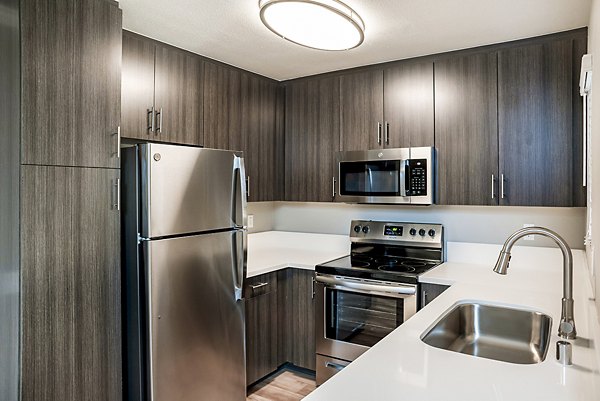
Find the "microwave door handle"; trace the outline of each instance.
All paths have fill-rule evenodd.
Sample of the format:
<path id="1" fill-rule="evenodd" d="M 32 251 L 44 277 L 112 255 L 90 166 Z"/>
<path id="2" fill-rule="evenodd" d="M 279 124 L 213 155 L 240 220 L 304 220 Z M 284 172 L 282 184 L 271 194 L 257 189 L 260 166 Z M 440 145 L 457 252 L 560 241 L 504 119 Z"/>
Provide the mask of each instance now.
<path id="1" fill-rule="evenodd" d="M 400 184 L 400 194 L 403 198 L 408 196 L 407 188 L 407 184 L 409 181 L 410 177 L 410 173 L 409 160 L 401 160 L 400 163 L 400 178 L 399 176 Z"/>

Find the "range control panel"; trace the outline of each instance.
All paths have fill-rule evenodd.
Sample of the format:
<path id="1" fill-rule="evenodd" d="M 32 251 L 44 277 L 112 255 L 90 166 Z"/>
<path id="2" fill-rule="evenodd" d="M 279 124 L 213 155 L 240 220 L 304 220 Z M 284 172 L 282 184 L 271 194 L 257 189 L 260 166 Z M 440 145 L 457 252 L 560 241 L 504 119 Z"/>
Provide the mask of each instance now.
<path id="1" fill-rule="evenodd" d="M 365 220 L 353 220 L 351 223 L 350 237 L 352 242 L 366 242 L 398 244 L 403 243 L 418 244 L 435 247 L 441 247 L 443 243 L 443 226 L 439 224 L 406 223 L 402 222 L 388 222 Z"/>

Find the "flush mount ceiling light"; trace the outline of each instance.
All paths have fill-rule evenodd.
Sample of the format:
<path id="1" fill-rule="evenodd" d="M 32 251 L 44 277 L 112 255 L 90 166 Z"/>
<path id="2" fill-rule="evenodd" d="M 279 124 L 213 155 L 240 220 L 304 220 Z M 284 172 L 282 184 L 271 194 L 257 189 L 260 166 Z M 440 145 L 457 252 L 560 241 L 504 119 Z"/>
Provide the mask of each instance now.
<path id="1" fill-rule="evenodd" d="M 350 7 L 338 0 L 259 0 L 260 17 L 264 25 L 274 33 L 291 42 L 310 48 L 322 50 L 348 50 L 358 46 L 364 41 L 364 23 L 360 16 Z"/>

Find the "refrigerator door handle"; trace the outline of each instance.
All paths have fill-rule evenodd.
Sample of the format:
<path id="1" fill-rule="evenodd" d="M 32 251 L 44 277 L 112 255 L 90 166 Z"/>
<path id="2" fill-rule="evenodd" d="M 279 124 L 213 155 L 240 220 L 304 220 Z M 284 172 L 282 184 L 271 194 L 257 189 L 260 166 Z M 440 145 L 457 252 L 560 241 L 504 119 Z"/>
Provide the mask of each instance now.
<path id="1" fill-rule="evenodd" d="M 233 250 L 233 254 L 235 262 L 234 271 L 234 294 L 236 302 L 243 299 L 243 292 L 244 278 L 246 273 L 247 241 L 247 232 L 244 230 L 239 230 L 234 233 Z"/>
<path id="2" fill-rule="evenodd" d="M 235 156 L 233 170 L 234 175 L 233 184 L 234 186 L 232 204 L 232 212 L 235 228 L 247 228 L 247 218 L 246 209 L 247 205 L 246 192 L 247 190 L 245 166 L 243 157 Z M 239 220 L 241 217 L 241 223 Z"/>

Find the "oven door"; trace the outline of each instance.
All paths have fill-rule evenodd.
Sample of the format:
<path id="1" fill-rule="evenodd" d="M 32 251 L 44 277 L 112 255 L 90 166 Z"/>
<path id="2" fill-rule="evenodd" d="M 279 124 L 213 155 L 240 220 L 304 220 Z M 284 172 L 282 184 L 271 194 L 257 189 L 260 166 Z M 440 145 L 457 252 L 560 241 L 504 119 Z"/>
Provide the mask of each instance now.
<path id="1" fill-rule="evenodd" d="M 355 359 L 396 328 L 416 312 L 416 285 L 412 285 L 396 283 L 392 284 L 367 281 L 345 277 L 325 275 L 316 275 L 316 353 L 349 361 Z"/>

